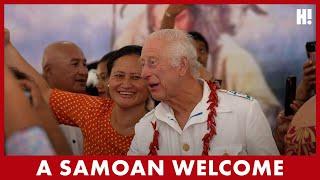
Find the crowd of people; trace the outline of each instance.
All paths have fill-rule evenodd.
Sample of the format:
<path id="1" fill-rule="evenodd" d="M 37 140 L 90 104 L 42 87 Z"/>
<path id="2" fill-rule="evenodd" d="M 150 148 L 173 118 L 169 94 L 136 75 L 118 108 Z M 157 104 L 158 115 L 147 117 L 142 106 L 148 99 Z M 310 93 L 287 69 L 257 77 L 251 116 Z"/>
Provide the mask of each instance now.
<path id="1" fill-rule="evenodd" d="M 53 42 L 45 48 L 42 62 L 43 74 L 38 73 L 19 52 L 10 41 L 10 32 L 6 28 L 4 45 L 5 77 L 5 149 L 7 155 L 280 155 L 314 155 L 316 150 L 315 125 L 315 78 L 315 60 L 307 60 L 303 68 L 303 77 L 297 89 L 296 99 L 290 106 L 296 113 L 291 116 L 285 116 L 274 96 L 268 88 L 267 98 L 259 97 L 260 89 L 244 89 L 254 97 L 231 90 L 238 89 L 229 82 L 239 82 L 244 79 L 253 86 L 265 88 L 265 80 L 258 77 L 251 78 L 252 74 L 246 74 L 247 69 L 227 78 L 221 77 L 206 70 L 211 45 L 201 33 L 194 31 L 190 32 L 174 29 L 177 17 L 191 6 L 183 5 L 170 5 L 164 14 L 159 30 L 150 33 L 144 40 L 142 45 L 129 44 L 107 53 L 100 60 L 97 67 L 97 88 L 99 96 L 91 96 L 86 93 L 86 84 L 88 77 L 87 61 L 83 52 L 75 43 L 64 41 Z M 238 53 L 228 56 L 221 65 L 235 68 L 235 64 L 248 62 L 252 65 L 253 59 L 238 48 Z M 266 107 L 271 108 L 278 114 L 277 122 L 271 123 L 266 115 Z M 263 74 L 257 66 L 247 66 L 258 74 Z M 218 46 L 221 53 L 235 47 Z M 257 7 L 251 7 L 256 12 L 265 13 Z"/>

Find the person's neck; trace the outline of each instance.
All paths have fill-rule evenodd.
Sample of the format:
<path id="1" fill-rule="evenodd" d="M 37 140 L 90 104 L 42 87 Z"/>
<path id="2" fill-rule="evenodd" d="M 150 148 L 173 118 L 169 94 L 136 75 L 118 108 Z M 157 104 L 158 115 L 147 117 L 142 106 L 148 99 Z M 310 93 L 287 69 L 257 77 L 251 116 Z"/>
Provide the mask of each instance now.
<path id="1" fill-rule="evenodd" d="M 124 135 L 133 135 L 134 133 L 134 127 L 137 122 L 146 114 L 146 111 L 145 104 L 143 103 L 130 108 L 122 108 L 116 104 L 112 110 L 111 123 L 113 127 L 119 134 Z"/>
<path id="2" fill-rule="evenodd" d="M 180 88 L 180 89 L 176 91 L 179 92 L 177 96 L 170 98 L 169 97 L 167 101 L 163 101 L 167 104 L 172 108 L 175 116 L 181 128 L 182 129 L 183 129 L 192 111 L 195 107 L 201 100 L 203 95 L 203 86 L 196 79 L 192 78 L 191 78 L 184 81 L 183 84 L 187 84 L 184 86 L 180 86 L 185 88 Z"/>

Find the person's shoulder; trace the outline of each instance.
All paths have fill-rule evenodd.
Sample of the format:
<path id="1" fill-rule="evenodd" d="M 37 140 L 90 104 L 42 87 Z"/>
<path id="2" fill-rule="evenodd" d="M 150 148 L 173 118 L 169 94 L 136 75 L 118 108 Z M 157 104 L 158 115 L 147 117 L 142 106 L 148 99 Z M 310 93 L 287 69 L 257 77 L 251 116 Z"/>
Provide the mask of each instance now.
<path id="1" fill-rule="evenodd" d="M 218 96 L 219 98 L 219 106 L 224 107 L 228 109 L 237 116 L 234 118 L 245 122 L 250 117 L 260 116 L 262 111 L 259 102 L 254 98 L 246 94 L 240 93 L 235 91 L 219 90 Z"/>
<path id="2" fill-rule="evenodd" d="M 232 111 L 238 111 L 243 112 L 241 111 L 246 111 L 254 106 L 257 102 L 257 100 L 249 95 L 234 91 L 228 90 L 219 89 L 218 92 L 219 102 L 219 106 L 224 106 L 231 107 L 229 108 L 234 110 Z"/>
<path id="3" fill-rule="evenodd" d="M 137 124 L 137 125 L 139 124 L 143 125 L 141 124 L 150 124 L 155 118 L 154 119 L 155 115 L 154 117 L 155 111 L 155 109 L 153 109 L 147 113 L 141 118 Z"/>
<path id="4" fill-rule="evenodd" d="M 220 95 L 225 97 L 226 98 L 232 99 L 236 101 L 240 101 L 249 102 L 256 100 L 254 98 L 246 94 L 231 90 L 219 89 L 218 91 Z"/>

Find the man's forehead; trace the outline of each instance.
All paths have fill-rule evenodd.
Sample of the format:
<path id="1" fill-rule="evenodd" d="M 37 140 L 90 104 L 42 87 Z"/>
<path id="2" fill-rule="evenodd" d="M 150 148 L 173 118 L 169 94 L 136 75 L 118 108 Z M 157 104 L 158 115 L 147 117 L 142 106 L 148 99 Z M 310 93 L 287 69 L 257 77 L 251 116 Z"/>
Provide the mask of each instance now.
<path id="1" fill-rule="evenodd" d="M 61 49 L 57 49 L 56 54 L 61 56 L 60 57 L 60 58 L 71 61 L 73 59 L 77 59 L 82 60 L 80 59 L 85 59 L 84 55 L 81 50 L 75 47 L 66 47 L 68 48 Z"/>
<path id="2" fill-rule="evenodd" d="M 82 57 L 70 57 L 69 59 L 72 63 L 72 61 L 75 62 L 83 61 L 86 62 L 86 59 Z"/>
<path id="3" fill-rule="evenodd" d="M 142 51 L 140 60 L 143 59 L 152 57 L 156 57 L 160 56 L 160 52 L 158 48 L 147 47 Z"/>
<path id="4" fill-rule="evenodd" d="M 47 46 L 44 52 L 44 55 L 42 65 L 43 67 L 47 65 L 62 66 L 64 66 L 70 63 L 74 59 L 78 59 L 78 61 L 85 60 L 85 59 L 84 55 L 82 51 L 78 46 L 71 42 L 63 41 L 59 41 L 61 42 L 55 42 Z"/>
<path id="5" fill-rule="evenodd" d="M 142 54 L 149 53 L 153 53 L 157 52 L 161 51 L 160 52 L 164 50 L 165 45 L 166 45 L 164 41 L 160 39 L 149 39 L 151 40 L 147 40 L 144 44 L 142 50 Z"/>
<path id="6" fill-rule="evenodd" d="M 80 56 L 63 55 L 59 54 L 61 55 L 55 57 L 55 58 L 50 60 L 49 64 L 52 64 L 56 66 L 65 66 L 72 63 L 84 63 L 82 62 L 86 63 L 86 59 L 84 57 Z"/>
<path id="7" fill-rule="evenodd" d="M 59 49 L 60 51 L 66 54 L 78 54 L 82 56 L 83 56 L 83 54 L 82 50 L 78 47 L 74 45 L 67 45 L 65 46 L 63 48 L 63 46 Z"/>

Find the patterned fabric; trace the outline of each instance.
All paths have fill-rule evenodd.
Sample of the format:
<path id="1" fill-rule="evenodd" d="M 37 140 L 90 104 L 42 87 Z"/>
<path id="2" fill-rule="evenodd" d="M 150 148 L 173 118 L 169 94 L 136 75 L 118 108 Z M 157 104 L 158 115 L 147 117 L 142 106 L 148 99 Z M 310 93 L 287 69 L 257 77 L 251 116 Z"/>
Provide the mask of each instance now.
<path id="1" fill-rule="evenodd" d="M 285 137 L 285 154 L 288 155 L 315 155 L 316 151 L 316 129 L 314 126 L 297 128 L 295 126 L 291 126 L 288 131 L 288 132 Z"/>
<path id="2" fill-rule="evenodd" d="M 55 155 L 55 153 L 49 140 L 47 135 L 43 129 L 39 127 L 36 126 L 16 132 L 6 140 L 6 154 L 9 155 Z"/>
<path id="3" fill-rule="evenodd" d="M 50 100 L 50 105 L 59 122 L 59 123 L 73 126 L 77 126 L 81 128 L 84 138 L 84 155 L 126 155 L 132 140 L 133 136 L 124 136 L 119 134 L 115 131 L 111 125 L 110 119 L 112 111 L 113 106 L 113 102 L 108 99 L 73 93 L 61 91 L 56 89 L 51 93 Z"/>

